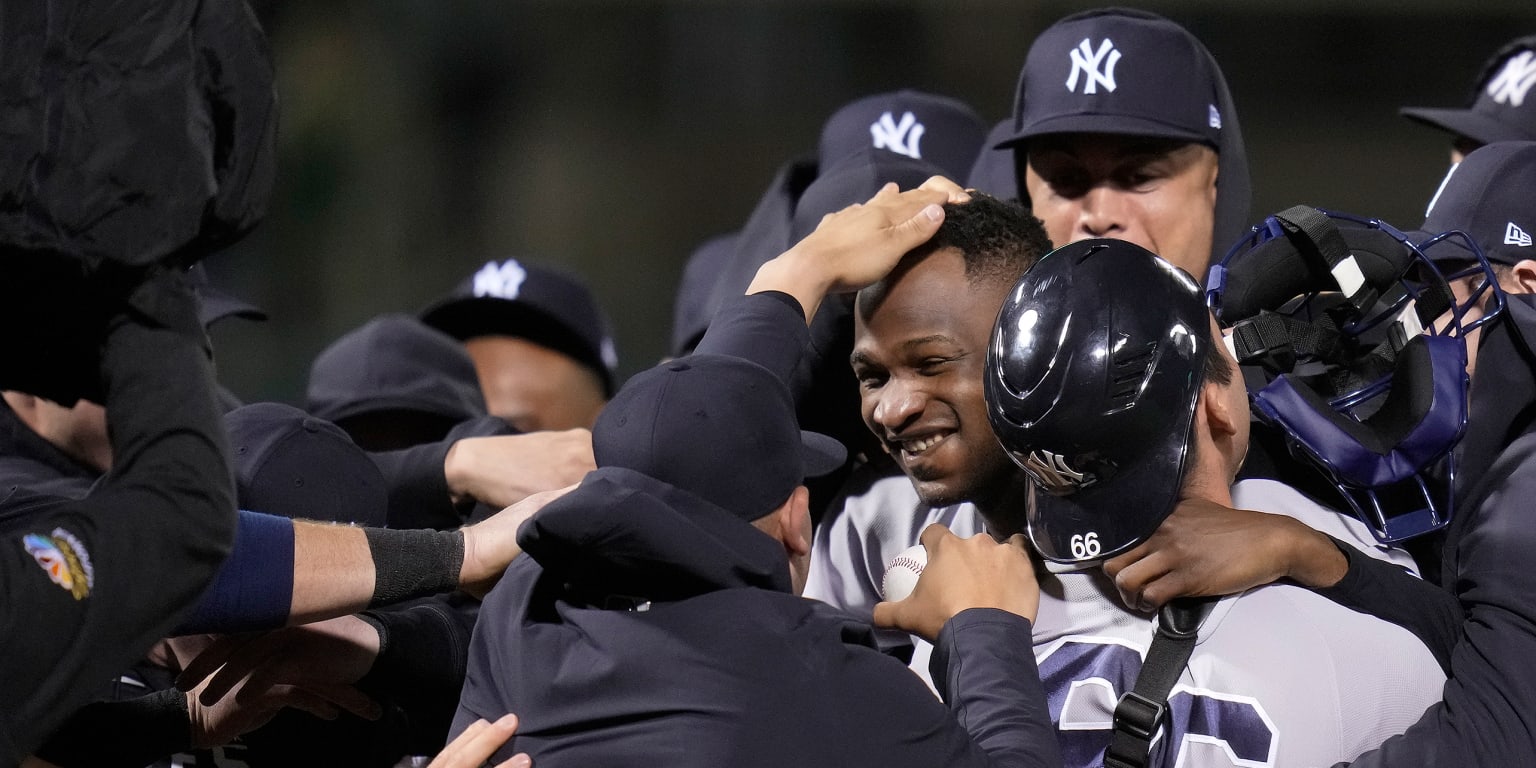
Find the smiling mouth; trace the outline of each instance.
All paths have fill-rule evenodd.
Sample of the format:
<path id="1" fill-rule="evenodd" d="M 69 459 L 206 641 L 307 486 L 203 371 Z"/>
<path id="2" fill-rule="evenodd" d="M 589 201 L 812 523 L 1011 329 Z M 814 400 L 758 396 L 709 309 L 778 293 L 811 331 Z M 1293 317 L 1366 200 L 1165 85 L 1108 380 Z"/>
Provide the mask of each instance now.
<path id="1" fill-rule="evenodd" d="M 945 440 L 952 433 L 946 432 L 912 440 L 894 441 L 893 445 L 898 448 L 903 459 L 908 460 L 919 458 Z"/>

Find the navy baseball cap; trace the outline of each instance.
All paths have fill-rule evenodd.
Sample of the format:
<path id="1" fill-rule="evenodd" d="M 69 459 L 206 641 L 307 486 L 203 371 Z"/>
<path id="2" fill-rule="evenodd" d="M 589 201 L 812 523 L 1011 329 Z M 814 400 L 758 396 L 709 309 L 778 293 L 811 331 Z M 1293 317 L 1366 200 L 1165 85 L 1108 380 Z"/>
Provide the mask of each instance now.
<path id="1" fill-rule="evenodd" d="M 1013 131 L 997 148 L 1012 146 L 1041 135 L 1067 133 L 1096 133 L 1155 137 L 1203 143 L 1219 151 L 1223 121 L 1221 75 L 1205 46 L 1182 26 L 1161 16 L 1136 10 L 1111 8 L 1071 15 L 1048 28 L 1032 44 L 1017 86 Z"/>
<path id="2" fill-rule="evenodd" d="M 736 251 L 740 235 L 739 231 L 711 238 L 696 248 L 689 257 L 678 285 L 674 303 L 670 348 L 672 357 L 679 357 L 692 352 L 707 331 L 712 318 L 709 299 L 716 282 Z"/>
<path id="3" fill-rule="evenodd" d="M 781 506 L 804 479 L 826 474 L 841 466 L 847 455 L 842 445 L 831 437 L 798 429 L 791 392 L 774 374 L 756 363 L 727 355 L 695 354 L 664 363 L 632 377 L 601 413 L 591 432 L 597 467 L 623 467 L 659 480 L 722 508 L 745 521 L 755 520 Z"/>
<path id="4" fill-rule="evenodd" d="M 986 193 L 1000 200 L 1021 200 L 1016 171 L 1014 153 L 1011 147 L 996 146 L 1013 136 L 1013 120 L 1003 120 L 996 124 L 990 132 L 981 151 L 971 169 L 965 183 L 965 187 Z"/>
<path id="5" fill-rule="evenodd" d="M 236 317 L 256 321 L 265 321 L 269 316 L 259 307 L 213 286 L 202 261 L 188 268 L 189 281 L 200 299 L 199 319 L 206 330 L 225 318 Z"/>
<path id="6" fill-rule="evenodd" d="M 883 150 L 899 155 L 928 162 L 941 169 L 947 178 L 964 180 L 981 148 L 988 128 L 971 107 L 956 99 L 914 90 L 899 90 L 858 99 L 837 110 L 823 126 L 818 149 L 819 175 L 848 156 L 871 150 Z"/>
<path id="7" fill-rule="evenodd" d="M 290 406 L 276 403 L 258 403 L 241 407 L 224 415 L 234 463 L 237 503 L 243 509 L 294 518 L 359 524 L 378 527 L 385 525 L 388 498 L 385 480 L 372 459 L 337 426 Z"/>
<path id="8" fill-rule="evenodd" d="M 612 395 L 617 377 L 617 357 L 610 326 L 590 289 L 578 278 L 559 270 L 514 259 L 487 262 L 446 296 L 421 311 L 421 321 L 460 340 L 489 335 L 516 336 L 560 352 L 591 368 L 602 380 L 606 394 Z"/>
<path id="9" fill-rule="evenodd" d="M 1483 143 L 1536 140 L 1536 94 L 1530 93 L 1536 85 L 1536 36 L 1527 36 L 1512 41 L 1501 48 L 1483 65 L 1467 108 L 1431 108 L 1413 107 L 1399 109 L 1401 114 L 1413 120 Z"/>
<path id="10" fill-rule="evenodd" d="M 1452 166 L 1431 202 L 1420 230 L 1409 235 L 1416 243 L 1447 230 L 1459 230 L 1470 236 L 1491 263 L 1513 265 L 1525 259 L 1536 259 L 1533 236 L 1536 232 L 1536 203 L 1531 196 L 1536 187 L 1536 141 L 1490 143 L 1468 154 L 1461 163 Z M 1425 255 L 1437 261 L 1462 261 L 1474 258 L 1455 238 L 1448 238 L 1425 250 Z"/>
<path id="11" fill-rule="evenodd" d="M 386 411 L 407 411 L 441 417 L 452 424 L 487 414 L 474 363 L 457 340 L 406 314 L 392 313 L 379 316 L 329 345 L 312 363 L 306 398 L 306 408 L 312 415 L 334 422 L 361 415 Z"/>
<path id="12" fill-rule="evenodd" d="M 903 190 L 915 188 L 934 175 L 944 173 L 943 169 L 930 162 L 872 149 L 867 149 L 845 157 L 831 166 L 823 168 L 818 178 L 807 187 L 796 203 L 791 225 L 791 242 L 798 242 L 816 229 L 825 215 L 841 210 L 851 205 L 868 201 L 887 183 L 894 182 Z"/>

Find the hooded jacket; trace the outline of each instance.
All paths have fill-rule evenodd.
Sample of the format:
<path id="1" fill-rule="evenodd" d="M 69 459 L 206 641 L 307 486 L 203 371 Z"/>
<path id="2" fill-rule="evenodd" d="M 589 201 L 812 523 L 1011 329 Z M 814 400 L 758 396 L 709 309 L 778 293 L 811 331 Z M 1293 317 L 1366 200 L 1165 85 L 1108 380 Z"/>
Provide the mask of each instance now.
<path id="1" fill-rule="evenodd" d="M 519 731 L 497 757 L 527 751 L 541 768 L 565 766 L 824 766 L 1047 765 L 1060 762 L 1029 644 L 1029 621 L 993 609 L 964 611 L 945 626 L 935 658 L 935 680 L 951 701 L 947 708 L 896 660 L 874 651 L 869 627 L 824 605 L 792 595 L 787 558 L 778 542 L 727 512 L 691 494 L 624 468 L 600 468 L 574 491 L 547 506 L 526 524 L 518 538 L 525 551 L 486 600 L 471 645 L 469 671 L 452 732 L 459 733 L 476 719 L 518 713 Z"/>

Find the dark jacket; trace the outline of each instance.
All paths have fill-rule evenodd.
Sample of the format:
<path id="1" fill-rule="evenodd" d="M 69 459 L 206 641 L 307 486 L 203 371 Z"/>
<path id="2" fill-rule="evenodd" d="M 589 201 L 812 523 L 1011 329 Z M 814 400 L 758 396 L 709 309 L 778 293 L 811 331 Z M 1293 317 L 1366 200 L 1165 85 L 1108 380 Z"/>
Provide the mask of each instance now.
<path id="1" fill-rule="evenodd" d="M 121 672 L 175 626 L 206 586 L 230 548 L 235 525 L 232 477 L 226 459 L 227 441 L 213 395 L 211 361 L 190 293 L 175 291 L 158 294 L 148 285 L 133 296 L 134 309 L 115 320 L 107 333 L 102 378 L 111 425 L 114 468 L 82 499 L 62 499 L 18 488 L 0 521 L 0 573 L 7 593 L 0 607 L 0 695 L 6 703 L 0 715 L 0 764 L 15 764 L 68 715 L 89 700 L 111 676 Z"/>
<path id="2" fill-rule="evenodd" d="M 519 559 L 487 599 L 472 641 L 469 671 L 453 731 L 459 732 L 476 719 L 516 712 L 521 720 L 516 736 L 499 754 L 527 751 L 540 768 L 618 766 L 857 766 L 1051 765 L 1060 763 L 1031 651 L 1029 621 L 999 611 L 967 610 L 946 625 L 935 655 L 935 677 L 950 703 L 946 709 L 902 664 L 873 650 L 870 628 L 822 604 L 791 595 L 788 564 L 780 544 L 730 513 L 666 484 L 625 469 L 605 468 L 592 472 L 579 488 L 545 508 L 525 526 L 519 539 L 529 557 Z"/>
<path id="3" fill-rule="evenodd" d="M 1484 330 L 1473 382 L 1468 430 L 1458 448 L 1460 473 L 1455 486 L 1456 511 L 1447 533 L 1443 556 L 1442 584 L 1454 594 L 1466 616 L 1450 656 L 1450 678 L 1446 683 L 1443 702 L 1430 708 L 1417 724 L 1352 764 L 1358 766 L 1536 765 L 1536 670 L 1530 663 L 1536 656 L 1536 573 L 1529 561 L 1536 547 L 1536 428 L 1536 296 L 1510 296 L 1507 316 Z M 1373 602 L 1389 602 L 1395 598 L 1381 594 Z"/>

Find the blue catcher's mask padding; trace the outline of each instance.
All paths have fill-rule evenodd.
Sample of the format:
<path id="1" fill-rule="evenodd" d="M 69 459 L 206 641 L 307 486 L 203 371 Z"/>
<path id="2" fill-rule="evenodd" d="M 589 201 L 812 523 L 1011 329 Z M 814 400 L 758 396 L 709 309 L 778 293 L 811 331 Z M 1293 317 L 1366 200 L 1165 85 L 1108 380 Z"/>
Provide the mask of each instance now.
<path id="1" fill-rule="evenodd" d="M 1466 333 L 1498 316 L 1504 305 L 1491 268 L 1468 237 L 1458 232 L 1441 234 L 1419 246 L 1386 223 L 1299 206 L 1266 219 L 1232 249 L 1210 275 L 1206 298 L 1223 326 L 1233 329 L 1229 343 L 1244 369 L 1261 371 L 1267 384 L 1249 390 L 1255 416 L 1285 433 L 1294 453 L 1319 469 L 1335 484 L 1379 541 L 1392 543 L 1437 530 L 1449 522 L 1452 511 L 1451 488 L 1455 473 L 1454 447 L 1464 432 L 1467 415 Z M 1476 256 L 1474 266 L 1446 278 L 1423 251 L 1450 239 Z M 1455 303 L 1448 281 L 1480 271 L 1484 284 L 1465 302 Z M 1474 321 L 1465 320 L 1468 308 L 1492 290 L 1488 312 Z"/>

